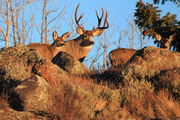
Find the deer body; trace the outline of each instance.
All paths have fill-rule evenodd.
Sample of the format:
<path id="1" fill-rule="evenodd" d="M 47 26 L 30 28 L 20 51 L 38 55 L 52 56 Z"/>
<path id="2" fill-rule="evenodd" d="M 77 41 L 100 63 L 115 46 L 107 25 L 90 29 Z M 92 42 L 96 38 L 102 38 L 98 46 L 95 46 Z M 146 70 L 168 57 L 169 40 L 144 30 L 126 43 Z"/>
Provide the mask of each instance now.
<path id="1" fill-rule="evenodd" d="M 94 44 L 90 45 L 90 44 L 86 46 L 81 46 L 82 42 L 82 39 L 74 39 L 76 40 L 72 40 L 66 41 L 64 46 L 62 46 L 62 49 L 61 47 L 60 51 L 65 52 L 69 54 L 75 58 L 82 62 L 86 56 L 87 56 L 91 49 L 93 45 Z"/>
<path id="2" fill-rule="evenodd" d="M 127 63 L 128 60 L 135 54 L 137 50 L 133 49 L 121 48 L 117 48 L 119 49 L 112 50 L 109 54 L 109 58 L 112 65 L 113 66 L 117 66 Z"/>
<path id="3" fill-rule="evenodd" d="M 51 60 L 58 52 L 55 51 L 59 51 L 57 49 L 53 48 L 53 46 L 43 43 L 32 43 L 26 46 L 28 46 L 29 47 L 37 50 L 43 58 L 47 59 L 51 61 Z"/>

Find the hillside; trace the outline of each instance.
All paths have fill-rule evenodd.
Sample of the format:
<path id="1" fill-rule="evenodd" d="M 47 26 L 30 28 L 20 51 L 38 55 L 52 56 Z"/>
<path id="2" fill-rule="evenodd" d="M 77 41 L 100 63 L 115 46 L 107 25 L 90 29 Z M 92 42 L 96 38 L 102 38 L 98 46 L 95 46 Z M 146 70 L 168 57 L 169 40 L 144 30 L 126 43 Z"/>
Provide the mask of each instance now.
<path id="1" fill-rule="evenodd" d="M 90 71 L 81 63 L 72 57 L 64 53 L 60 53 L 54 58 L 52 62 L 42 58 L 36 50 L 30 49 L 23 45 L 19 45 L 15 47 L 3 48 L 0 51 L 0 116 L 0 120 L 168 120 L 166 119 L 175 120 L 180 119 L 180 53 L 152 47 L 147 47 L 137 51 L 133 57 L 124 65 L 115 67 L 111 66 L 108 70 L 103 71 L 97 70 Z"/>

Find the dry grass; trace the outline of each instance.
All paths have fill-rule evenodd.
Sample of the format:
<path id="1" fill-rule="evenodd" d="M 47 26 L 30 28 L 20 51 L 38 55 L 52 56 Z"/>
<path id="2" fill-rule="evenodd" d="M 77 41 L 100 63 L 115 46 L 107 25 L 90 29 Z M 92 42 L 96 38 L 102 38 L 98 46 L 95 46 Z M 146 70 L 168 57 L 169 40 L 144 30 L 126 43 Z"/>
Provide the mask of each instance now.
<path id="1" fill-rule="evenodd" d="M 113 90 L 109 88 L 106 86 L 100 84 L 96 84 L 92 79 L 86 76 L 86 77 L 71 76 L 69 80 L 63 82 L 65 83 L 61 83 L 58 89 L 54 94 L 56 102 L 55 105 L 49 112 L 57 115 L 65 120 L 86 120 L 84 119 L 90 120 L 97 119 L 114 118 L 115 113 L 118 112 L 119 106 L 119 90 Z M 57 85 L 53 87 L 57 87 L 59 85 L 55 84 Z"/>
<path id="2" fill-rule="evenodd" d="M 97 82 L 97 80 L 95 77 L 91 77 L 92 73 L 90 76 L 81 76 L 69 75 L 69 79 L 65 81 L 57 80 L 56 85 L 52 86 L 52 90 L 54 87 L 54 92 L 52 94 L 54 101 L 54 106 L 46 112 L 42 111 L 33 111 L 37 115 L 48 119 L 59 120 L 118 120 L 128 120 L 126 119 L 135 120 L 141 120 L 159 118 L 168 119 L 178 117 L 180 116 L 180 103 L 172 98 L 171 94 L 168 91 L 162 90 L 157 93 L 154 92 L 154 89 L 150 82 L 144 80 L 138 81 L 131 80 L 123 81 L 119 82 L 121 87 L 117 87 L 117 84 L 115 85 L 111 82 L 107 84 L 107 79 L 103 82 L 104 78 L 102 78 L 102 82 Z M 3 106 L 7 107 L 8 104 L 4 101 L 0 99 L 0 107 L 4 108 Z M 116 73 L 114 77 L 120 77 Z M 100 79 L 99 75 L 98 79 Z"/>
<path id="3" fill-rule="evenodd" d="M 58 116 L 64 120 L 100 120 L 125 120 L 129 119 L 134 120 L 139 120 L 160 118 L 167 119 L 178 117 L 180 116 L 180 103 L 172 98 L 171 94 L 163 89 L 157 93 L 154 92 L 154 89 L 150 82 L 143 80 L 139 81 L 122 81 L 118 83 L 124 85 L 120 87 L 115 87 L 111 81 L 108 85 L 106 79 L 103 84 L 104 77 L 101 82 L 97 82 L 97 79 L 95 77 L 83 76 L 73 76 L 75 75 L 69 77 L 70 79 L 61 83 L 59 89 L 54 96 L 56 101 L 55 106 L 49 112 Z M 113 77 L 120 77 L 117 74 Z M 99 75 L 98 79 L 100 79 Z M 56 87 L 58 86 L 56 83 Z"/>
<path id="4" fill-rule="evenodd" d="M 164 91 L 162 91 L 157 94 L 158 95 L 153 94 L 149 94 L 145 95 L 145 97 L 140 99 L 136 98 L 129 98 L 128 100 L 129 102 L 127 106 L 128 106 L 128 110 L 132 113 L 132 116 L 141 118 L 142 119 L 148 119 L 159 118 L 168 119 L 178 117 L 180 116 L 179 111 L 180 111 L 180 107 L 178 102 L 173 100 L 169 95 L 170 94 Z"/>

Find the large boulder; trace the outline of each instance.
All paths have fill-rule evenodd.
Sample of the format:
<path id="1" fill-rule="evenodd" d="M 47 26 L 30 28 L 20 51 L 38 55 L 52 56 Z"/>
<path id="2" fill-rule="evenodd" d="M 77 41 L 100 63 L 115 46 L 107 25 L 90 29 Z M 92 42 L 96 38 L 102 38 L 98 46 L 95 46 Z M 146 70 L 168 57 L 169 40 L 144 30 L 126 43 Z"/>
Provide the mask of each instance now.
<path id="1" fill-rule="evenodd" d="M 137 52 L 130 60 L 127 64 L 128 64 L 128 68 L 130 66 L 134 66 L 143 68 L 147 69 L 151 71 L 152 70 L 159 71 L 164 70 L 171 69 L 175 68 L 180 67 L 180 53 L 167 50 L 159 48 L 155 48 L 150 46 L 151 47 L 146 47 L 142 49 L 137 51 Z"/>
<path id="2" fill-rule="evenodd" d="M 2 79 L 7 80 L 12 79 L 16 80 L 20 80 L 20 81 L 28 78 L 31 77 L 32 69 L 33 66 L 37 63 L 42 60 L 42 59 L 39 54 L 36 50 L 29 49 L 29 48 L 23 45 L 19 45 L 15 47 L 4 48 L 0 50 L 0 75 L 1 77 L 0 82 Z"/>
<path id="3" fill-rule="evenodd" d="M 53 63 L 57 65 L 64 70 L 71 74 L 75 74 L 80 75 L 88 73 L 89 71 L 81 62 L 73 57 L 67 53 L 63 52 L 59 52 L 52 60 Z"/>
<path id="4" fill-rule="evenodd" d="M 58 83 L 62 83 L 68 79 L 69 79 L 67 73 L 56 65 L 47 60 L 42 58 L 36 50 L 29 49 L 29 48 L 23 45 L 18 45 L 18 46 L 0 50 L 0 94 L 4 92 L 7 93 L 8 97 L 8 101 L 11 107 L 16 110 L 22 111 L 26 110 L 31 111 L 45 111 L 47 112 L 54 104 L 55 90 L 56 92 L 58 90 L 59 86 L 56 91 L 55 89 L 56 89 L 54 85 L 61 85 Z"/>
<path id="5" fill-rule="evenodd" d="M 67 72 L 66 72 L 60 68 L 58 66 L 47 60 L 45 60 L 38 63 L 39 64 L 34 65 L 33 70 L 33 72 L 44 78 L 49 84 L 54 85 L 61 84 L 67 80 L 69 79 Z"/>
<path id="6" fill-rule="evenodd" d="M 36 75 L 32 77 L 21 82 L 18 86 L 13 89 L 13 92 L 10 93 L 10 104 L 14 109 L 19 110 L 33 111 L 37 110 L 42 111 L 48 111 L 51 107 L 52 109 L 53 104 L 53 100 L 54 96 L 53 92 L 53 88 L 51 88 L 50 84 L 48 84 L 46 80 L 43 78 L 39 76 Z"/>
<path id="7" fill-rule="evenodd" d="M 157 73 L 163 70 L 173 69 L 176 68 L 180 67 L 180 53 L 166 50 L 164 49 L 159 48 L 155 48 L 150 46 L 151 47 L 146 47 L 142 49 L 137 51 L 135 55 L 128 61 L 126 65 L 126 69 L 123 72 L 124 75 L 130 79 L 141 79 L 148 76 L 148 77 L 152 77 L 153 76 Z"/>

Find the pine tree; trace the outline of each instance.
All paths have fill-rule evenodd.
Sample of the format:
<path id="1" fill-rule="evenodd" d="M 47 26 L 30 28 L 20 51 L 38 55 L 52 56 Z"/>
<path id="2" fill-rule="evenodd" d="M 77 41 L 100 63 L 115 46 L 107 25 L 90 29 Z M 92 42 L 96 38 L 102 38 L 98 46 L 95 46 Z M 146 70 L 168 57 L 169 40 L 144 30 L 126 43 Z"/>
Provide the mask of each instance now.
<path id="1" fill-rule="evenodd" d="M 162 17 L 160 17 L 160 15 L 162 11 L 157 9 L 159 8 L 158 7 L 148 3 L 145 4 L 140 0 L 137 4 L 136 6 L 137 8 L 134 15 L 136 19 L 135 18 L 135 23 L 139 28 L 144 36 L 144 37 L 147 36 L 149 37 L 156 38 L 155 43 L 157 43 L 159 47 L 161 47 L 163 48 L 167 42 L 172 48 L 172 50 L 180 52 L 180 21 L 176 20 L 176 15 L 169 13 Z M 162 4 L 166 3 L 164 2 L 166 1 L 170 1 L 177 2 L 180 0 L 162 0 Z M 154 0 L 154 4 L 156 4 L 160 2 L 159 0 Z M 157 35 L 157 34 L 161 37 L 158 41 L 156 37 Z M 170 39 L 171 39 L 170 43 L 168 43 L 169 38 Z"/>
<path id="2" fill-rule="evenodd" d="M 164 4 L 168 1 L 173 2 L 179 6 L 180 6 L 180 0 L 162 0 L 161 3 L 162 4 Z M 154 2 L 154 4 L 159 4 L 160 2 L 160 0 L 153 0 Z"/>

